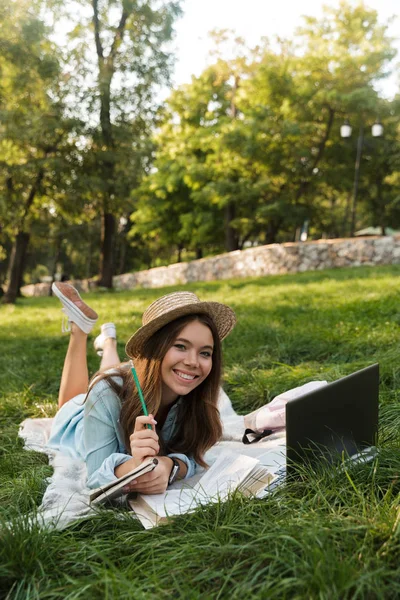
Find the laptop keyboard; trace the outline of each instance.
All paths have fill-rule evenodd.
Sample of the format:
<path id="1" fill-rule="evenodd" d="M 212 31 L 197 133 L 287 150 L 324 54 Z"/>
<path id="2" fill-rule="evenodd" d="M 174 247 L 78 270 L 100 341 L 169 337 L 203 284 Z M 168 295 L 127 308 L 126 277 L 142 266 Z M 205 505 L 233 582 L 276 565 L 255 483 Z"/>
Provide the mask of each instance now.
<path id="1" fill-rule="evenodd" d="M 275 489 L 283 484 L 286 478 L 286 466 L 283 466 L 275 473 L 276 477 L 272 483 L 267 487 L 265 491 L 270 492 L 274 491 Z"/>
<path id="2" fill-rule="evenodd" d="M 377 451 L 376 447 L 368 447 L 359 453 L 353 456 L 348 458 L 342 466 L 342 468 L 356 464 L 372 461 L 371 460 L 377 456 Z M 278 487 L 282 485 L 285 481 L 287 472 L 286 465 L 284 465 L 275 472 L 276 477 L 272 483 L 263 490 L 262 497 L 274 491 Z"/>

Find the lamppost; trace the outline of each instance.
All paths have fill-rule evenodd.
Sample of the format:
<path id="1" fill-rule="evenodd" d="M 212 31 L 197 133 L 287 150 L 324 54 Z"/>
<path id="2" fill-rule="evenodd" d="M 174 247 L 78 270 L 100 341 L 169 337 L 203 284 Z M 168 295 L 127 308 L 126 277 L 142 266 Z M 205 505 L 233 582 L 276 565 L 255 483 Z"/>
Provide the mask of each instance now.
<path id="1" fill-rule="evenodd" d="M 350 237 L 354 237 L 356 218 L 356 208 L 359 180 L 360 167 L 364 136 L 364 125 L 361 120 L 357 144 L 357 149 L 355 167 L 355 171 L 353 189 L 353 193 L 351 209 L 351 218 Z M 349 138 L 352 133 L 352 128 L 347 119 L 340 128 L 340 134 L 342 138 Z M 381 137 L 383 134 L 383 125 L 377 120 L 372 126 L 371 131 L 372 137 Z"/>

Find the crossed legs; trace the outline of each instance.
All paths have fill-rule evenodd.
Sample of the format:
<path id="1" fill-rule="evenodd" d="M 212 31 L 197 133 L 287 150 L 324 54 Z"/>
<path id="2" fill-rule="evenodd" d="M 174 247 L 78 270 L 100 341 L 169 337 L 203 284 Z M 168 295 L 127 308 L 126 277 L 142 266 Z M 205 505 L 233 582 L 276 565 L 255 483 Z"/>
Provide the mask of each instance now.
<path id="1" fill-rule="evenodd" d="M 70 337 L 61 378 L 58 401 L 59 407 L 63 406 L 66 402 L 79 394 L 86 394 L 88 388 L 89 378 L 87 363 L 87 337 L 98 319 L 97 313 L 83 301 L 76 289 L 69 284 L 62 282 L 53 282 L 52 291 L 61 300 L 63 313 L 67 319 L 67 326 L 63 325 L 63 331 L 70 331 Z M 102 359 L 100 367 L 100 372 L 120 363 L 117 351 L 115 326 L 111 322 L 101 326 L 101 334 L 95 339 L 95 347 L 100 355 L 102 350 Z"/>

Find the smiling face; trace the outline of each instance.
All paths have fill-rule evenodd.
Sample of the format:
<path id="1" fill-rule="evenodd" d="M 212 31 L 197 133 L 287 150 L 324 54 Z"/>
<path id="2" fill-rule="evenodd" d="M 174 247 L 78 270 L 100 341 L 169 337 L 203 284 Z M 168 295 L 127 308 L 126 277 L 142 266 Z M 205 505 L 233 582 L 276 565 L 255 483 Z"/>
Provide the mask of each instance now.
<path id="1" fill-rule="evenodd" d="M 179 333 L 173 344 L 166 353 L 161 365 L 162 387 L 162 405 L 168 405 L 175 401 L 178 396 L 186 395 L 202 383 L 210 373 L 212 368 L 213 336 L 209 327 L 199 321 L 195 320 L 186 325 Z"/>

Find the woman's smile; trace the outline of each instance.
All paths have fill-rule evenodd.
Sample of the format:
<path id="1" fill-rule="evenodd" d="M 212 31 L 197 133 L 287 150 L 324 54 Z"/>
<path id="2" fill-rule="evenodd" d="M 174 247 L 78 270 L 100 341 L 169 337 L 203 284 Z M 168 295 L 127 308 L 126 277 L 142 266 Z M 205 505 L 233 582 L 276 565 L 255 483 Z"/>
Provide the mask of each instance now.
<path id="1" fill-rule="evenodd" d="M 212 366 L 213 338 L 211 331 L 207 326 L 198 321 L 193 321 L 183 328 L 172 346 L 167 352 L 163 360 L 161 367 L 161 371 L 163 386 L 162 404 L 166 405 L 175 401 L 178 396 L 187 394 L 203 382 L 210 373 Z"/>
<path id="2" fill-rule="evenodd" d="M 175 369 L 173 369 L 174 373 L 181 379 L 189 381 L 192 381 L 199 377 L 198 376 L 198 375 L 190 373 Z"/>

